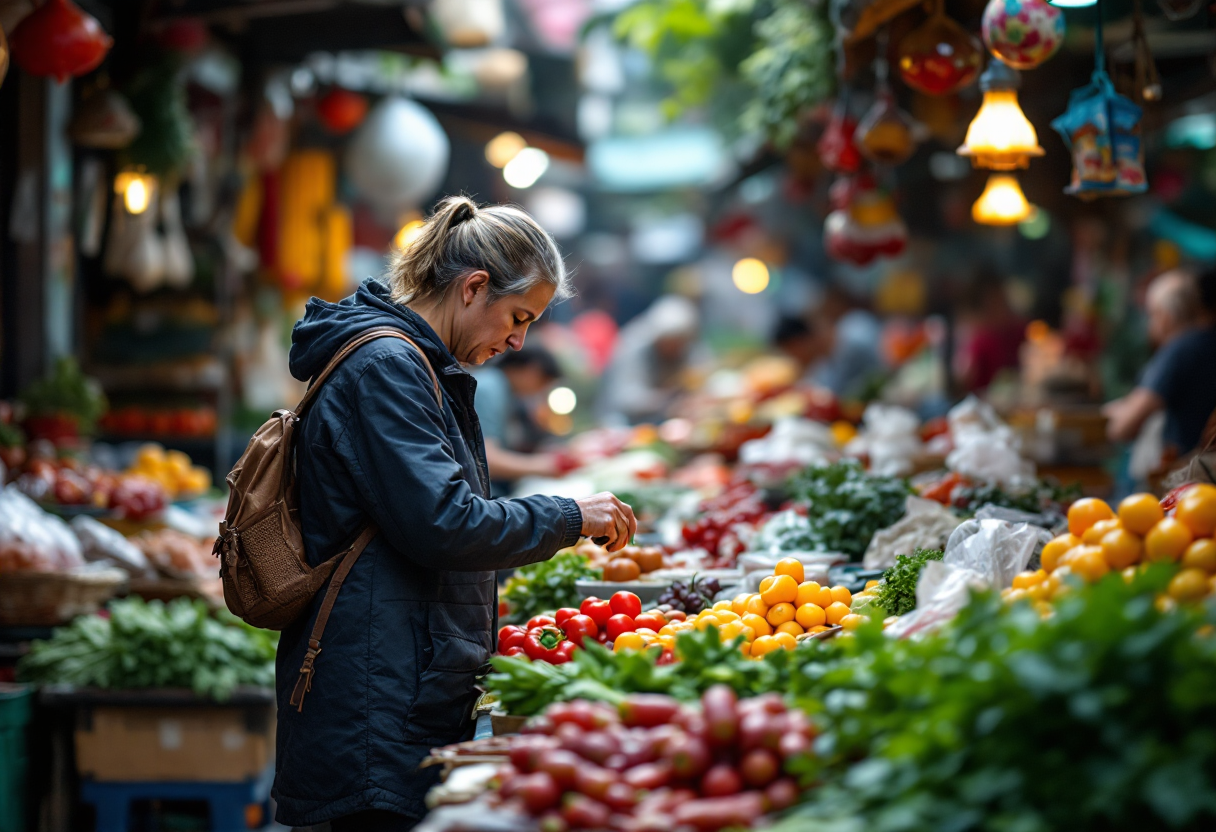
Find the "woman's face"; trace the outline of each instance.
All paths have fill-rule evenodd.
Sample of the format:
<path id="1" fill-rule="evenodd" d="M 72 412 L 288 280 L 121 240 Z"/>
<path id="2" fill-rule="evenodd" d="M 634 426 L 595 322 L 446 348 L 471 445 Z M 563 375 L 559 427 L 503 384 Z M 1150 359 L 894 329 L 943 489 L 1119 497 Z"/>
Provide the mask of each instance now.
<path id="1" fill-rule="evenodd" d="M 457 360 L 466 365 L 479 365 L 489 359 L 510 349 L 518 350 L 522 348 L 528 328 L 544 311 L 554 295 L 554 287 L 546 282 L 539 282 L 522 294 L 504 296 L 493 303 L 489 301 L 488 274 L 482 270 L 469 275 L 458 291 L 449 296 L 458 303 L 454 314 L 451 350 Z"/>

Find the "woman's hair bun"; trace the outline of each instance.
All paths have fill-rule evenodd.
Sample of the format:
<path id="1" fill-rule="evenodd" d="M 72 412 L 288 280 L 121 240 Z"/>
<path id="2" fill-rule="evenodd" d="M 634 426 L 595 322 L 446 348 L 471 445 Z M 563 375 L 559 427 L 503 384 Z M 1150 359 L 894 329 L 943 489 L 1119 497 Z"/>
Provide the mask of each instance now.
<path id="1" fill-rule="evenodd" d="M 462 196 L 450 197 L 443 201 L 447 203 L 439 208 L 440 213 L 445 209 L 450 212 L 448 223 L 449 228 L 476 217 L 477 210 L 476 203 L 467 197 Z"/>

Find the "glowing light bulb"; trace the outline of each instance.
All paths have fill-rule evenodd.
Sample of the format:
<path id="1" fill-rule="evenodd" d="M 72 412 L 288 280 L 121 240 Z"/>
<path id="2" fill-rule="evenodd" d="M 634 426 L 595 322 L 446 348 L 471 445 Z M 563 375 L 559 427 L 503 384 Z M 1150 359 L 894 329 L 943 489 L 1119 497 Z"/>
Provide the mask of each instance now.
<path id="1" fill-rule="evenodd" d="M 133 170 L 119 172 L 115 180 L 115 192 L 122 196 L 124 206 L 127 212 L 133 215 L 138 215 L 144 213 L 152 202 L 156 184 L 156 177 Z"/>
<path id="2" fill-rule="evenodd" d="M 503 169 L 504 180 L 512 187 L 520 189 L 527 189 L 537 182 L 549 167 L 550 161 L 548 154 L 538 148 L 526 147 L 521 150 L 507 163 Z"/>
<path id="3" fill-rule="evenodd" d="M 999 60 L 994 59 L 981 78 L 981 87 L 984 91 L 983 104 L 968 128 L 964 144 L 957 151 L 958 155 L 970 157 L 975 167 L 999 170 L 1011 170 L 1028 167 L 1030 157 L 1044 156 L 1044 149 L 1038 145 L 1036 130 L 1019 107 L 1016 90 L 1020 83 L 1018 73 Z"/>
<path id="4" fill-rule="evenodd" d="M 394 244 L 396 248 L 403 250 L 407 248 L 418 238 L 425 224 L 423 220 L 419 219 L 415 219 L 405 223 L 396 234 L 394 238 Z"/>
<path id="5" fill-rule="evenodd" d="M 1027 201 L 1015 176 L 1008 174 L 991 174 L 984 191 L 972 207 L 972 217 L 978 223 L 992 225 L 1011 225 L 1019 223 L 1029 217 L 1034 209 Z"/>
<path id="6" fill-rule="evenodd" d="M 557 387 L 551 391 L 548 397 L 548 405 L 550 410 L 555 414 L 562 416 L 572 413 L 576 407 L 577 403 L 577 397 L 573 390 L 567 387 Z"/>
<path id="7" fill-rule="evenodd" d="M 768 286 L 770 279 L 768 267 L 760 260 L 753 258 L 745 258 L 738 261 L 732 269 L 732 280 L 736 288 L 747 294 L 757 294 L 763 292 Z"/>
<path id="8" fill-rule="evenodd" d="M 500 134 L 486 144 L 485 155 L 488 162 L 498 168 L 503 168 L 513 160 L 521 151 L 527 147 L 527 141 L 517 133 L 508 131 Z"/>

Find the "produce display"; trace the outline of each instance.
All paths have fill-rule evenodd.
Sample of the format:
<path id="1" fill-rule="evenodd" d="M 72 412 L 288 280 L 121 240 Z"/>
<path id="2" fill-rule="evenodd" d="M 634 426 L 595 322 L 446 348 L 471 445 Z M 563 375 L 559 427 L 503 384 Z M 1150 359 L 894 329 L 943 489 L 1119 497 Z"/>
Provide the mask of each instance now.
<path id="1" fill-rule="evenodd" d="M 700 503 L 698 519 L 682 527 L 682 539 L 690 547 L 706 550 L 710 558 L 707 567 L 734 567 L 738 555 L 746 550 L 746 541 L 769 513 L 757 488 L 749 482 L 744 481 L 733 485 L 718 496 Z"/>
<path id="2" fill-rule="evenodd" d="M 166 492 L 158 483 L 138 475 L 116 474 L 91 465 L 84 465 L 73 456 L 55 457 L 37 450 L 16 473 L 15 486 L 36 502 L 49 506 L 67 508 L 85 508 L 112 512 L 117 516 L 136 521 L 148 518 L 163 510 L 166 503 Z"/>
<path id="3" fill-rule="evenodd" d="M 1062 509 L 1080 496 L 1080 488 L 1072 487 L 1065 488 L 1050 482 L 1039 480 L 1025 486 L 1015 488 L 1003 487 L 997 484 L 976 482 L 958 472 L 949 472 L 940 478 L 921 483 L 917 489 L 921 497 L 939 502 L 965 513 L 974 513 L 978 508 L 989 504 L 1034 513 L 1062 513 Z"/>
<path id="4" fill-rule="evenodd" d="M 798 548 L 804 551 L 844 552 L 852 560 L 860 560 L 874 533 L 893 524 L 903 515 L 905 500 L 911 490 L 906 481 L 900 478 L 870 476 L 856 461 L 844 461 L 826 466 L 812 466 L 795 475 L 788 486 L 791 499 L 804 509 L 809 522 L 801 534 L 793 535 L 783 543 L 787 549 Z"/>
<path id="5" fill-rule="evenodd" d="M 508 619 L 513 622 L 524 622 L 536 615 L 557 610 L 564 607 L 577 607 L 581 598 L 575 583 L 578 579 L 599 579 L 602 572 L 590 566 L 587 555 L 567 550 L 557 554 L 551 560 L 520 567 L 507 581 L 501 595 L 502 600 L 508 605 Z"/>
<path id="6" fill-rule="evenodd" d="M 192 464 L 190 457 L 181 451 L 168 450 L 154 442 L 140 447 L 133 464 L 128 470 L 128 474 L 145 478 L 159 484 L 171 499 L 182 499 L 199 496 L 211 487 L 211 477 L 207 469 Z"/>
<path id="7" fill-rule="evenodd" d="M 530 660 L 559 664 L 570 661 L 576 648 L 583 646 L 586 638 L 602 643 L 635 631 L 640 626 L 661 626 L 667 621 L 655 612 L 643 614 L 640 598 L 630 592 L 617 592 L 606 602 L 594 597 L 586 598 L 579 608 L 560 608 L 552 615 L 537 615 L 528 620 L 525 625 L 505 625 L 498 632 L 498 649 L 502 656 L 527 656 Z"/>
<path id="8" fill-rule="evenodd" d="M 944 553 L 940 550 L 925 550 L 921 549 L 910 555 L 901 555 L 897 556 L 895 565 L 884 572 L 881 581 L 873 582 L 857 597 L 868 596 L 862 600 L 870 600 L 887 615 L 900 616 L 912 611 L 916 606 L 916 587 L 921 571 L 930 560 L 941 560 Z"/>
<path id="9" fill-rule="evenodd" d="M 713 599 L 721 590 L 721 584 L 716 578 L 696 575 L 687 581 L 675 580 L 658 598 L 659 609 L 665 613 L 674 610 L 694 615 L 713 605 Z"/>

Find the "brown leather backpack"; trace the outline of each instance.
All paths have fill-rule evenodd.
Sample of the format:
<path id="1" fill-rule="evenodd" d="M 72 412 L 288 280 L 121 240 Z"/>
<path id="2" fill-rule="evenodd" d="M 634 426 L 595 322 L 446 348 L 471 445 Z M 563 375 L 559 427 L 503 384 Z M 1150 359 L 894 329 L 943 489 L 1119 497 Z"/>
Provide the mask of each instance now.
<path id="1" fill-rule="evenodd" d="M 302 710 L 303 696 L 311 688 L 314 665 L 327 620 L 346 576 L 377 531 L 374 525 L 366 527 L 349 548 L 312 568 L 305 557 L 295 480 L 295 431 L 318 391 L 337 365 L 362 345 L 378 338 L 393 337 L 406 341 L 420 353 L 431 377 L 441 410 L 443 402 L 438 379 L 425 354 L 414 341 L 393 327 L 380 327 L 366 331 L 345 344 L 318 375 L 294 411 L 278 410 L 255 434 L 226 480 L 230 488 L 229 502 L 213 552 L 219 559 L 225 601 L 230 611 L 253 626 L 280 631 L 303 615 L 320 588 L 329 580 L 329 585 L 309 640 L 308 650 L 290 703 Z"/>

